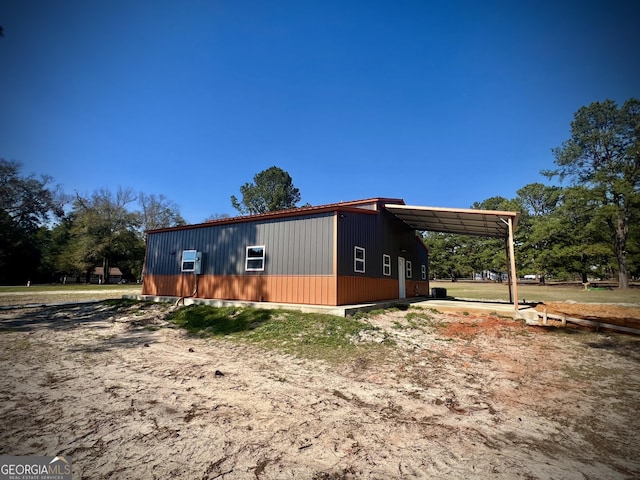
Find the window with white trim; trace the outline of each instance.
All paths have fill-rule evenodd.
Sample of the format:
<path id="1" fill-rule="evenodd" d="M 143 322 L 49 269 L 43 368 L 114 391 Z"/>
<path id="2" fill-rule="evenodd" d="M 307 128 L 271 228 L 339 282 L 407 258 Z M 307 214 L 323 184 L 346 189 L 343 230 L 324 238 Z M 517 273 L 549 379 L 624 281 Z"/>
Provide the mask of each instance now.
<path id="1" fill-rule="evenodd" d="M 406 262 L 406 277 L 408 278 L 412 278 L 412 262 L 408 260 Z"/>
<path id="2" fill-rule="evenodd" d="M 354 249 L 354 271 L 358 273 L 365 273 L 365 249 L 361 247 L 355 246 Z"/>
<path id="3" fill-rule="evenodd" d="M 421 267 L 421 276 L 422 280 L 426 280 L 427 278 L 427 272 L 426 265 L 422 264 Z"/>
<path id="4" fill-rule="evenodd" d="M 392 272 L 391 269 L 391 259 L 390 255 L 384 254 L 383 255 L 383 275 L 388 276 L 390 276 Z"/>
<path id="5" fill-rule="evenodd" d="M 263 271 L 265 264 L 265 245 L 260 245 L 258 246 L 247 246 L 246 251 L 245 271 Z"/>

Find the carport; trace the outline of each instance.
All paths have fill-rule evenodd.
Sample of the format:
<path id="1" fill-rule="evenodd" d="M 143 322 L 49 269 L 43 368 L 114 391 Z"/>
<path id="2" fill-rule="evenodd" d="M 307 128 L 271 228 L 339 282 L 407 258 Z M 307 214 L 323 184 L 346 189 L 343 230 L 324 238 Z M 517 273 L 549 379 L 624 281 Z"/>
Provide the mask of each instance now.
<path id="1" fill-rule="evenodd" d="M 518 310 L 518 299 L 514 241 L 514 231 L 517 226 L 519 216 L 518 212 L 487 210 L 446 208 L 392 204 L 385 204 L 385 209 L 414 229 L 420 231 L 428 231 L 477 236 L 500 238 L 505 239 L 505 250 L 507 258 L 509 291 L 510 302 L 514 305 L 515 310 Z"/>

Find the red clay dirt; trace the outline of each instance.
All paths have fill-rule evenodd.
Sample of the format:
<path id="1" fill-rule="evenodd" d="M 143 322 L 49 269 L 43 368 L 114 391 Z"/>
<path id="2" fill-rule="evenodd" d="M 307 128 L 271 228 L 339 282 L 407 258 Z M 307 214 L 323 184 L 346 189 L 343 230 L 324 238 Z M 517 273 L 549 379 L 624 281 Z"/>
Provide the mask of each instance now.
<path id="1" fill-rule="evenodd" d="M 633 328 L 640 329 L 640 307 L 636 307 L 608 304 L 586 304 L 567 302 L 550 302 L 538 304 L 535 308 L 538 312 L 544 312 L 545 308 L 548 314 L 561 315 L 588 320 Z"/>

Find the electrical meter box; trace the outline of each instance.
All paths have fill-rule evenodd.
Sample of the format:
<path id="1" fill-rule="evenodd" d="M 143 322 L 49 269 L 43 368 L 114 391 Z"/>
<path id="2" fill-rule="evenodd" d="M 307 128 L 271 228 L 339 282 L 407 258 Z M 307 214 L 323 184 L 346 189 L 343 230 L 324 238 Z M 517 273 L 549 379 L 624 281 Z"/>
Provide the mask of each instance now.
<path id="1" fill-rule="evenodd" d="M 182 253 L 181 272 L 192 272 L 195 274 L 201 274 L 202 264 L 202 252 L 194 250 L 184 250 Z"/>

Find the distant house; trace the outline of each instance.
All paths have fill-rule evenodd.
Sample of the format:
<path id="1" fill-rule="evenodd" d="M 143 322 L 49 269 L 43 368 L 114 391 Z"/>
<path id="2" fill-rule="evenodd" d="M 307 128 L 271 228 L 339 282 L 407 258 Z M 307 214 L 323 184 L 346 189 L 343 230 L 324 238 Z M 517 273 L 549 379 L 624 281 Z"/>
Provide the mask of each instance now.
<path id="1" fill-rule="evenodd" d="M 104 267 L 95 267 L 91 273 L 89 279 L 89 283 L 94 284 L 100 284 L 105 283 L 104 272 Z M 117 267 L 109 267 L 109 275 L 108 284 L 117 284 L 121 282 L 123 277 L 121 270 Z"/>
<path id="2" fill-rule="evenodd" d="M 148 231 L 142 294 L 148 295 L 303 304 L 328 305 L 333 306 L 429 295 L 428 252 L 416 230 L 387 209 L 385 205 L 405 205 L 401 199 L 370 199 L 282 211 L 250 216 L 220 219 L 201 224 L 180 226 Z"/>
<path id="3" fill-rule="evenodd" d="M 483 270 L 482 272 L 476 273 L 473 275 L 474 280 L 489 281 L 500 282 L 509 280 L 507 273 L 493 270 Z"/>

